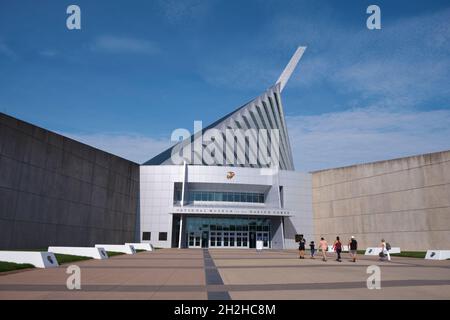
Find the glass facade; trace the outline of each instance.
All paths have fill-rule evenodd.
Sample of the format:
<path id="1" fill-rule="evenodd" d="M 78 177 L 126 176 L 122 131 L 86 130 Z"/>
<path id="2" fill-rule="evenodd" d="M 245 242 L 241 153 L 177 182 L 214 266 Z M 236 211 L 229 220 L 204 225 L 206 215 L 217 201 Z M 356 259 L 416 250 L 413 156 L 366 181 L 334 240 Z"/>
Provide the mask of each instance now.
<path id="1" fill-rule="evenodd" d="M 210 247 L 233 248 L 255 248 L 257 239 L 263 241 L 263 248 L 270 248 L 271 244 L 271 224 L 269 218 L 237 217 L 224 218 L 210 217 L 186 217 L 186 226 L 187 246 L 191 248 Z"/>
<path id="2" fill-rule="evenodd" d="M 223 202 L 221 201 L 228 202 L 233 202 L 254 203 L 264 203 L 264 194 L 260 193 L 250 193 L 228 192 L 223 192 L 201 191 L 190 191 L 188 194 L 188 201 L 206 201 L 213 202 L 211 201 Z"/>

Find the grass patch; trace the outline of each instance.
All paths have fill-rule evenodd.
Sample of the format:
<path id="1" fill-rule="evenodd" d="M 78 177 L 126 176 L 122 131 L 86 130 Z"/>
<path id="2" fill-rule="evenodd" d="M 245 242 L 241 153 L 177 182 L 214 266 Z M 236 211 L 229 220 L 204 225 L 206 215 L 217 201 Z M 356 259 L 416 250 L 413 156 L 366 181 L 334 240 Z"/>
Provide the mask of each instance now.
<path id="1" fill-rule="evenodd" d="M 123 255 L 126 253 L 120 252 L 107 251 L 108 258 L 109 257 L 121 255 Z"/>
<path id="2" fill-rule="evenodd" d="M 91 257 L 79 256 L 63 254 L 58 254 L 56 253 L 54 254 L 59 264 L 62 264 L 67 263 L 80 261 L 92 259 Z"/>
<path id="3" fill-rule="evenodd" d="M 406 257 L 417 258 L 421 258 L 421 259 L 425 258 L 426 252 L 422 251 L 402 251 L 404 252 L 393 254 L 391 254 L 391 256 L 400 257 Z"/>
<path id="4" fill-rule="evenodd" d="M 5 272 L 17 270 L 30 268 L 34 268 L 34 266 L 30 264 L 20 264 L 9 262 L 0 261 L 0 272 Z"/>
<path id="5" fill-rule="evenodd" d="M 417 258 L 421 258 L 421 259 L 425 258 L 426 252 L 422 251 L 404 251 L 400 253 L 394 253 L 396 254 L 391 253 L 390 255 L 394 257 L 404 257 Z M 357 250 L 357 253 L 360 254 L 364 255 L 365 254 L 365 250 Z"/>

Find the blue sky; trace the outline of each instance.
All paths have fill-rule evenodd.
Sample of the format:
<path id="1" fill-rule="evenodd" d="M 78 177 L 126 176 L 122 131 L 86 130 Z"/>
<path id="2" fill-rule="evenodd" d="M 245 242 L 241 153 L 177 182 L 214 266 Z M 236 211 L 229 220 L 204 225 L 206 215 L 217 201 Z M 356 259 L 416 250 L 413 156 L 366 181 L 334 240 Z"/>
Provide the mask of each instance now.
<path id="1" fill-rule="evenodd" d="M 193 120 L 202 120 L 206 125 L 258 95 L 274 83 L 298 45 L 308 47 L 296 71 L 283 92 L 283 101 L 297 169 L 307 171 L 450 149 L 450 4 L 446 1 L 283 1 L 276 0 L 228 1 L 211 0 L 157 1 L 64 1 L 12 1 L 0 0 L 0 111 L 138 162 L 147 160 L 169 145 L 170 132 L 179 127 L 192 130 Z M 66 27 L 66 7 L 71 4 L 80 5 L 82 14 L 82 31 L 69 31 Z M 366 7 L 375 3 L 381 7 L 382 30 L 369 31 L 366 27 Z"/>

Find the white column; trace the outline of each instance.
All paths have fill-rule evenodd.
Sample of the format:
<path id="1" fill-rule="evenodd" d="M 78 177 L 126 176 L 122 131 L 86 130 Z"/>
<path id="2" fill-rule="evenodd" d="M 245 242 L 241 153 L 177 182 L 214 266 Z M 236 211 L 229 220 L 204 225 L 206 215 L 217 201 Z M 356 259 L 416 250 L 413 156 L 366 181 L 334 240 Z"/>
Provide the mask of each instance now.
<path id="1" fill-rule="evenodd" d="M 180 220 L 179 238 L 179 249 L 181 249 L 182 242 L 182 238 L 183 234 L 182 235 L 183 224 L 184 216 L 182 213 Z"/>
<path id="2" fill-rule="evenodd" d="M 186 179 L 187 173 L 187 165 L 186 161 L 184 161 L 183 166 L 183 175 L 182 188 L 181 203 L 181 207 L 183 207 L 185 202 L 185 188 L 187 177 Z"/>
<path id="3" fill-rule="evenodd" d="M 280 217 L 281 221 L 281 225 L 282 239 L 282 249 L 285 249 L 285 243 L 284 228 L 284 217 Z"/>
<path id="4" fill-rule="evenodd" d="M 279 178 L 279 172 L 280 172 L 278 168 L 276 176 L 276 183 L 278 198 L 279 206 L 280 210 L 283 206 L 282 205 L 281 196 Z"/>

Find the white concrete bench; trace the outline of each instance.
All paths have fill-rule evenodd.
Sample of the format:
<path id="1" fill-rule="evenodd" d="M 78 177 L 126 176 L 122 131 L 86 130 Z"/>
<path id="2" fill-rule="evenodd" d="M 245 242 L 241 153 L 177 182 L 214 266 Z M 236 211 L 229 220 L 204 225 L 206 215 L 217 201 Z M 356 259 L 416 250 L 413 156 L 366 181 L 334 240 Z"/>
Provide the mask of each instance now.
<path id="1" fill-rule="evenodd" d="M 450 259 L 450 250 L 427 250 L 427 252 L 425 258 L 425 259 L 436 260 L 445 260 Z"/>
<path id="2" fill-rule="evenodd" d="M 14 263 L 23 264 L 30 264 L 38 268 L 45 268 L 58 267 L 59 265 L 57 259 L 53 253 L 45 252 L 21 251 L 0 251 L 0 261 L 10 262 Z"/>
<path id="3" fill-rule="evenodd" d="M 100 247 L 62 247 L 52 246 L 48 248 L 48 251 L 53 253 L 64 254 L 89 257 L 96 259 L 108 259 L 108 256 L 105 249 Z"/>
<path id="4" fill-rule="evenodd" d="M 135 248 L 131 245 L 122 245 L 104 244 L 96 244 L 95 247 L 98 248 L 102 248 L 106 250 L 107 251 L 116 252 L 120 252 L 128 254 L 134 254 L 136 253 Z"/>
<path id="5" fill-rule="evenodd" d="M 125 243 L 125 245 L 129 245 L 133 246 L 135 250 L 139 250 L 154 251 L 153 245 L 149 243 Z"/>
<path id="6" fill-rule="evenodd" d="M 379 254 L 381 251 L 382 250 L 381 247 L 368 247 L 365 252 L 365 255 L 379 255 Z M 400 247 L 391 247 L 390 251 L 389 249 L 389 254 L 392 254 L 401 253 L 401 251 Z"/>
<path id="7" fill-rule="evenodd" d="M 348 252 L 349 250 L 349 246 L 347 245 L 342 245 L 342 252 Z M 335 251 L 332 245 L 329 245 L 328 248 L 328 252 L 335 252 Z"/>

